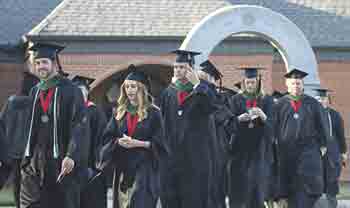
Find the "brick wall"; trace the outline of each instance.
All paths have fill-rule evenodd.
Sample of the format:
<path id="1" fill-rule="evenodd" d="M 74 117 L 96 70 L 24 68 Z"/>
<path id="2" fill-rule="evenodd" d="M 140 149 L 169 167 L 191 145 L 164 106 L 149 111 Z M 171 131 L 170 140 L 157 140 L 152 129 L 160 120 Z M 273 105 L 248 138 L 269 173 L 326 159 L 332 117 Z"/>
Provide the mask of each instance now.
<path id="1" fill-rule="evenodd" d="M 14 64 L 0 63 L 0 107 L 1 107 L 10 95 L 16 93 L 19 87 L 20 87 L 20 83 L 22 78 L 23 65 L 21 64 Z"/>

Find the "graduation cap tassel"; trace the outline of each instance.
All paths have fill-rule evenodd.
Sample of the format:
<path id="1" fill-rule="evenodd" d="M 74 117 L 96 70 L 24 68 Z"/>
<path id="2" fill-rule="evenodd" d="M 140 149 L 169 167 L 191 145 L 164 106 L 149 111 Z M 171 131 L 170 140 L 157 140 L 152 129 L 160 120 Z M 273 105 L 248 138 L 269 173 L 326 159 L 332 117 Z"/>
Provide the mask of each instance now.
<path id="1" fill-rule="evenodd" d="M 260 93 L 261 93 L 261 91 L 262 85 L 261 87 L 262 83 L 262 76 L 263 75 L 259 74 L 258 79 L 258 83 L 257 92 Z"/>
<path id="2" fill-rule="evenodd" d="M 192 69 L 194 65 L 194 60 L 192 58 L 190 62 L 189 61 L 189 65 Z"/>
<path id="3" fill-rule="evenodd" d="M 31 55 L 25 55 L 23 62 L 25 63 L 29 60 L 30 56 Z"/>
<path id="4" fill-rule="evenodd" d="M 151 93 L 152 91 L 151 84 L 151 80 L 149 79 L 147 79 L 147 85 L 145 85 L 147 89 L 147 95 L 146 95 L 150 100 L 153 105 L 154 102 L 154 98 Z"/>
<path id="5" fill-rule="evenodd" d="M 55 57 L 56 55 L 56 60 L 58 67 L 59 74 L 60 74 L 64 76 L 64 74 L 61 63 L 60 62 L 58 54 L 56 53 Z"/>

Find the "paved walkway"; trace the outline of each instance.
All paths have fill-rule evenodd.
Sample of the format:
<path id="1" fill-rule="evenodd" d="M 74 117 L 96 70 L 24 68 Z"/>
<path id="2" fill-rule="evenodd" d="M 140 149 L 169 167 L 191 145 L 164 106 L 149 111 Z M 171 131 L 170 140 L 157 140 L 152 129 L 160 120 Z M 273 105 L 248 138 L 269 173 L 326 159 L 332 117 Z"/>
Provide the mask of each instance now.
<path id="1" fill-rule="evenodd" d="M 338 208 L 350 208 L 350 200 L 339 200 L 338 203 Z M 109 190 L 108 193 L 108 208 L 112 208 L 112 190 Z M 327 208 L 327 206 L 319 206 L 321 207 L 317 207 L 320 208 Z M 158 207 L 160 208 L 160 206 Z"/>
<path id="2" fill-rule="evenodd" d="M 350 208 L 350 200 L 345 200 L 347 201 L 342 200 L 344 201 L 339 201 L 338 208 Z"/>
<path id="3" fill-rule="evenodd" d="M 338 203 L 338 208 L 350 208 L 350 200 L 339 200 Z M 108 193 L 108 208 L 112 208 L 112 190 L 109 190 Z M 3 208 L 15 208 L 13 207 L 0 207 Z M 318 207 L 321 208 L 328 208 L 325 206 L 323 207 Z"/>

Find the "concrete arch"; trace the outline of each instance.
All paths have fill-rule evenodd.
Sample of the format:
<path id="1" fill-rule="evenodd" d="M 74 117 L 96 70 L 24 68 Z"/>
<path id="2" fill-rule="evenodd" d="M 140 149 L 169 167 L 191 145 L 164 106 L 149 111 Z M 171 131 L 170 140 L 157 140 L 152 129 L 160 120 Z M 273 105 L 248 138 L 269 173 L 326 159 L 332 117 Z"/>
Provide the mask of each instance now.
<path id="1" fill-rule="evenodd" d="M 196 65 L 206 60 L 211 52 L 215 47 L 219 43 L 226 38 L 234 34 L 254 34 L 267 40 L 279 51 L 286 65 L 287 71 L 294 67 L 304 70 L 310 74 L 305 80 L 305 89 L 308 93 L 313 88 L 318 87 L 320 83 L 318 73 L 317 61 L 309 42 L 303 33 L 294 23 L 284 16 L 267 8 L 259 6 L 243 5 L 239 6 L 230 6 L 222 8 L 208 15 L 195 26 L 188 34 L 180 47 L 181 49 L 197 51 L 203 53 L 196 57 Z"/>

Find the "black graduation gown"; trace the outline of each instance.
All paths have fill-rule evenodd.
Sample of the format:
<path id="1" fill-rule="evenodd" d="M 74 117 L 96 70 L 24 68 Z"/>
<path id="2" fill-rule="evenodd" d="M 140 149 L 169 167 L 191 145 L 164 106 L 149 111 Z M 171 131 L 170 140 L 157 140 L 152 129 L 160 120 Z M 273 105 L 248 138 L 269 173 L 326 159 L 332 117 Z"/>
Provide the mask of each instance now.
<path id="1" fill-rule="evenodd" d="M 8 171 L 6 175 L 6 170 L 11 170 L 11 172 L 14 172 L 14 179 L 13 177 L 14 189 L 13 188 L 16 206 L 16 208 L 20 206 L 19 202 L 20 184 L 20 167 L 22 156 L 24 154 L 18 154 L 18 152 L 16 150 L 24 151 L 25 142 L 24 141 L 25 136 L 18 136 L 24 133 L 13 129 L 19 127 L 20 125 L 19 129 L 23 129 L 25 124 L 24 122 L 26 117 L 30 111 L 30 105 L 31 101 L 29 97 L 27 97 L 32 87 L 36 85 L 40 80 L 32 74 L 28 72 L 24 72 L 20 87 L 18 96 L 10 96 L 7 103 L 5 105 L 4 114 L 6 115 L 5 118 L 9 131 L 7 131 L 9 142 L 11 139 L 12 143 L 7 145 L 6 150 L 12 150 L 8 152 L 11 153 L 9 154 L 16 152 L 15 155 L 20 155 L 20 157 L 14 157 L 7 161 L 7 165 L 4 166 L 0 169 L 5 171 L 4 174 L 0 173 L 0 175 L 5 177 L 2 179 L 6 179 L 9 172 Z M 20 147 L 18 149 L 15 147 Z M 0 179 L 1 181 L 5 180 Z"/>
<path id="2" fill-rule="evenodd" d="M 8 101 L 3 110 L 0 119 L 0 124 L 3 135 L 1 138 L 1 146 L 6 148 L 1 149 L 1 161 L 7 165 L 11 165 L 14 160 L 22 158 L 27 140 L 26 141 L 25 131 L 18 131 L 18 129 L 24 129 L 28 127 L 29 123 L 27 118 L 30 114 L 32 103 L 32 98 L 28 96 L 11 96 Z"/>
<path id="3" fill-rule="evenodd" d="M 84 115 L 84 103 L 81 91 L 68 80 L 63 77 L 57 85 L 47 113 L 50 119 L 46 124 L 40 120 L 43 113 L 40 103 L 38 86 L 33 88 L 31 94 L 33 101 L 32 109 L 30 114 L 27 118 L 30 123 L 28 129 L 25 129 L 27 142 L 21 171 L 21 207 L 59 207 L 74 208 L 79 207 L 80 197 L 81 170 L 85 170 L 87 166 L 88 146 L 85 137 L 87 133 L 82 131 L 86 129 L 87 119 Z M 56 183 L 56 180 L 61 170 L 61 164 L 64 157 L 67 156 L 74 160 L 75 164 L 73 171 L 69 175 L 65 176 L 61 183 Z"/>
<path id="4" fill-rule="evenodd" d="M 113 117 L 110 120 L 104 132 L 104 138 L 105 144 L 101 151 L 101 164 L 106 164 L 107 161 L 112 159 L 113 166 L 115 167 L 113 186 L 113 207 L 120 207 L 119 195 L 132 189 L 131 194 L 127 200 L 129 200 L 128 207 L 132 208 L 145 207 L 149 208 L 156 207 L 157 200 L 159 197 L 159 162 L 160 156 L 164 150 L 161 138 L 161 119 L 159 110 L 154 107 L 149 107 L 147 118 L 140 122 L 138 122 L 134 133 L 131 137 L 136 139 L 150 141 L 151 145 L 150 149 L 140 148 L 127 149 L 114 143 L 116 138 L 121 138 L 123 134 L 127 134 L 127 128 L 126 115 L 122 120 L 118 121 Z"/>
<path id="5" fill-rule="evenodd" d="M 238 116 L 248 112 L 246 105 L 247 98 L 242 94 L 237 94 L 230 100 L 230 109 L 235 115 L 231 125 L 234 126 L 234 131 L 232 132 L 230 144 L 232 147 L 228 166 L 229 176 L 229 191 L 230 207 L 246 207 L 259 208 L 264 207 L 264 203 L 267 186 L 266 161 L 266 146 L 271 145 L 273 127 L 272 116 L 272 98 L 269 96 L 259 96 L 257 99 L 257 107 L 261 108 L 268 118 L 265 122 L 258 118 L 253 121 L 253 127 L 249 128 L 249 122 L 238 122 Z"/>
<path id="6" fill-rule="evenodd" d="M 216 140 L 215 122 L 212 116 L 216 109 L 214 94 L 202 81 L 186 98 L 183 105 L 179 106 L 177 98 L 177 91 L 172 84 L 161 93 L 160 100 L 160 105 L 163 121 L 163 141 L 165 144 L 167 154 L 161 158 L 161 202 L 163 208 L 186 208 L 199 207 L 203 208 L 210 207 L 210 201 L 212 192 L 210 191 L 213 187 L 213 180 L 215 181 L 213 170 L 215 166 L 215 152 L 213 144 Z"/>
<path id="7" fill-rule="evenodd" d="M 3 152 L 5 148 L 4 148 L 6 143 L 5 142 L 5 137 L 6 139 L 5 135 L 6 129 L 5 123 L 2 118 L 2 116 L 0 113 L 0 146 L 2 147 L 0 153 L 1 151 L 1 155 Z M 3 160 L 4 156 L 2 155 L 1 156 L 1 161 Z"/>
<path id="8" fill-rule="evenodd" d="M 216 141 L 213 139 L 212 149 L 216 152 L 213 153 L 213 160 L 216 166 L 213 168 L 215 180 L 213 178 L 213 191 L 212 207 L 221 208 L 226 208 L 225 200 L 227 192 L 227 169 L 226 169 L 228 158 L 229 146 L 230 132 L 232 132 L 232 127 L 230 126 L 230 122 L 233 117 L 232 113 L 228 107 L 228 100 L 234 95 L 231 93 L 225 93 L 217 92 L 216 85 L 208 83 L 209 87 L 215 92 L 215 98 L 216 110 L 212 116 L 214 117 L 216 132 Z M 217 157 L 215 160 L 214 156 Z"/>
<path id="9" fill-rule="evenodd" d="M 28 96 L 16 96 L 14 95 L 9 98 L 3 109 L 1 113 L 0 120 L 0 135 L 1 159 L 2 165 L 0 169 L 0 190 L 8 180 L 9 176 L 13 171 L 15 173 L 14 184 L 14 193 L 15 197 L 16 207 L 19 207 L 19 198 L 20 176 L 20 162 L 22 158 L 24 152 L 26 141 L 24 131 L 18 131 L 18 129 L 24 129 L 29 122 L 26 122 L 26 118 L 30 113 L 32 99 Z"/>
<path id="10" fill-rule="evenodd" d="M 89 152 L 88 165 L 89 169 L 96 170 L 97 168 L 97 163 L 99 152 L 103 145 L 103 132 L 107 124 L 107 120 L 105 114 L 101 109 L 91 102 L 88 102 L 85 114 L 86 113 L 89 120 L 89 128 L 88 126 L 89 136 L 85 139 L 89 139 Z M 90 183 L 87 187 L 81 187 L 83 188 L 81 196 L 81 207 L 86 208 L 94 208 L 99 207 L 103 208 L 107 206 L 107 187 L 106 178 L 104 173 Z M 87 174 L 91 173 L 91 170 L 88 170 Z M 89 179 L 89 175 L 87 175 L 86 179 Z"/>
<path id="11" fill-rule="evenodd" d="M 276 137 L 274 134 L 274 130 L 272 133 L 272 138 L 271 143 L 266 145 L 265 154 L 265 159 L 266 165 L 265 172 L 268 178 L 266 183 L 267 187 L 265 197 L 266 195 L 265 200 L 269 202 L 277 201 L 279 197 L 278 191 L 279 187 L 278 182 L 279 184 L 279 167 L 278 146 Z M 277 101 L 279 100 L 274 97 L 273 98 L 273 105 L 274 105 L 279 102 Z M 273 106 L 272 109 L 276 109 Z"/>
<path id="12" fill-rule="evenodd" d="M 342 167 L 342 163 L 341 154 L 347 152 L 344 130 L 344 123 L 340 113 L 335 110 L 331 108 L 326 109 L 328 121 L 328 126 L 331 122 L 331 128 L 330 135 L 331 139 L 327 145 L 327 152 L 326 157 L 323 157 L 324 170 L 325 176 L 325 188 L 324 192 L 330 195 L 335 197 L 339 192 L 339 180 L 341 173 Z M 329 115 L 331 120 L 330 122 L 328 116 Z"/>
<path id="13" fill-rule="evenodd" d="M 312 207 L 314 203 L 323 191 L 323 182 L 322 165 L 320 149 L 321 146 L 326 146 L 328 140 L 329 130 L 324 112 L 319 102 L 310 96 L 304 95 L 301 98 L 302 104 L 297 113 L 299 117 L 295 120 L 294 115 L 295 113 L 291 105 L 291 100 L 288 95 L 279 99 L 274 108 L 275 135 L 278 143 L 279 177 L 279 197 L 288 198 L 289 207 Z"/>
<path id="14" fill-rule="evenodd" d="M 331 108 L 330 107 L 330 112 L 332 120 L 333 134 L 338 145 L 339 151 L 342 154 L 347 153 L 347 146 L 344 129 L 344 121 L 340 113 L 335 110 Z"/>

